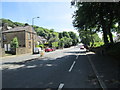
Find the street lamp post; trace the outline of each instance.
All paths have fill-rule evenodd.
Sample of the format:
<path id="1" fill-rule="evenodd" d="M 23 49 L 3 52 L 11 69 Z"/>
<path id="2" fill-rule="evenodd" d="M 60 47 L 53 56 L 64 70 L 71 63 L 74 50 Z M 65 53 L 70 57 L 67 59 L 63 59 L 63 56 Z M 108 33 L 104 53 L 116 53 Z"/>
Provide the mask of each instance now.
<path id="1" fill-rule="evenodd" d="M 34 19 L 39 18 L 41 17 L 35 17 L 33 18 L 32 19 L 32 27 L 34 30 Z M 32 37 L 33 37 L 32 39 L 33 43 L 33 55 L 34 53 L 34 47 L 35 47 L 34 43 L 34 33 Z"/>
<path id="2" fill-rule="evenodd" d="M 33 18 L 32 19 L 32 28 L 34 24 L 34 19 L 39 18 L 41 17 L 35 17 Z"/>

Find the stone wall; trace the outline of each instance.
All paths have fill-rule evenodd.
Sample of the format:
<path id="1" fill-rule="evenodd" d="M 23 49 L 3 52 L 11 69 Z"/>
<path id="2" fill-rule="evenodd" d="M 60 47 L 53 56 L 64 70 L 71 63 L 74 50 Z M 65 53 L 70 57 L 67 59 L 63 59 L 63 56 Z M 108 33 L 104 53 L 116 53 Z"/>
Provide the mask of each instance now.
<path id="1" fill-rule="evenodd" d="M 0 57 L 6 56 L 5 55 L 5 49 L 4 48 L 0 48 Z"/>
<path id="2" fill-rule="evenodd" d="M 16 55 L 27 54 L 27 53 L 31 53 L 31 50 L 26 49 L 28 48 L 22 47 L 20 48 L 16 48 Z"/>

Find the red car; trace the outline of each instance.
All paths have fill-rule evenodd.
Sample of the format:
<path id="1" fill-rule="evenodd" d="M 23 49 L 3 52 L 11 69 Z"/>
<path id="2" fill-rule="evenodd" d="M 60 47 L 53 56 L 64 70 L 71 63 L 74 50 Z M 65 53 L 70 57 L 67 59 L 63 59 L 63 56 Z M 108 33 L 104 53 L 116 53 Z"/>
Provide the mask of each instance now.
<path id="1" fill-rule="evenodd" d="M 55 48 L 51 48 L 53 52 L 54 50 L 55 52 Z"/>
<path id="2" fill-rule="evenodd" d="M 51 48 L 47 48 L 46 47 L 45 52 L 49 52 L 53 50 Z"/>

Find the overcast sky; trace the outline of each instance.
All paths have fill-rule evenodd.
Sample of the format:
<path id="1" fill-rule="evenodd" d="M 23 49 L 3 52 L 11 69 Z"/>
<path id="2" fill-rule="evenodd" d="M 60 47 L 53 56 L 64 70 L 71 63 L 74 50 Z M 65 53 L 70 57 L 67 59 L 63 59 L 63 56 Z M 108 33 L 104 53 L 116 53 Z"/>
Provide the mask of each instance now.
<path id="1" fill-rule="evenodd" d="M 75 30 L 72 24 L 72 16 L 75 10 L 75 9 L 73 6 L 71 9 L 71 3 L 69 2 L 2 2 L 2 18 L 10 19 L 11 20 L 16 22 L 27 23 L 32 24 L 32 18 L 40 16 L 39 17 L 41 18 L 35 19 L 34 20 L 34 25 L 41 26 L 45 28 L 51 29 L 55 29 L 54 30 L 59 32 L 64 31 L 72 31 L 77 32 L 77 30 Z"/>

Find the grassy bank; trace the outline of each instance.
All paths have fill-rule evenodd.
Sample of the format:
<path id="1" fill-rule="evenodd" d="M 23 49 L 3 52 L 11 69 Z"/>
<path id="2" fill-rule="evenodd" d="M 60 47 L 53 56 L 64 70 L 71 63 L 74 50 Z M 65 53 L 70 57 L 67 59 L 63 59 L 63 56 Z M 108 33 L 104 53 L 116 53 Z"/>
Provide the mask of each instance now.
<path id="1" fill-rule="evenodd" d="M 96 47 L 92 47 L 90 50 L 96 53 L 104 55 L 112 56 L 112 57 L 117 59 L 118 61 L 120 58 L 120 42 L 119 42 L 117 43 L 116 43 L 105 45 L 100 46 Z"/>
<path id="2" fill-rule="evenodd" d="M 120 59 L 120 42 L 112 44 L 111 43 L 110 49 L 109 47 L 106 51 L 107 54 L 116 58 L 116 59 Z"/>

